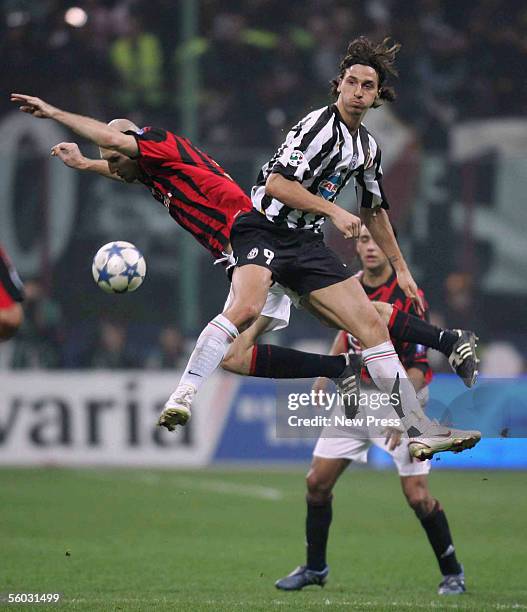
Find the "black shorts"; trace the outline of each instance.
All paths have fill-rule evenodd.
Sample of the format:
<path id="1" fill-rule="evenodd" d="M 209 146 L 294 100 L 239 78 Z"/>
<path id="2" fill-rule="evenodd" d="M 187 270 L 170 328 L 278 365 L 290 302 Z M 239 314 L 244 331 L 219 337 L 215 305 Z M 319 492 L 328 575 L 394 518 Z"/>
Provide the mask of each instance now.
<path id="1" fill-rule="evenodd" d="M 335 253 L 325 245 L 322 233 L 315 233 L 311 230 L 293 229 L 273 224 L 262 214 L 254 210 L 238 216 L 232 227 L 230 239 L 237 267 L 252 264 L 262 266 L 270 270 L 274 281 L 302 296 L 306 295 L 316 290 L 344 281 L 352 276 L 346 265 L 342 263 Z"/>

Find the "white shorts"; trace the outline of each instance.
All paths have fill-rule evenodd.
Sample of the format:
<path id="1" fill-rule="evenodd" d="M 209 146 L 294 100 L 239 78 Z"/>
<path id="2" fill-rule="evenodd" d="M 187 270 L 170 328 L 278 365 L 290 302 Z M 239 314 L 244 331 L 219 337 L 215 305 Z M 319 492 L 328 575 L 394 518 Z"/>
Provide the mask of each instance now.
<path id="1" fill-rule="evenodd" d="M 425 475 L 429 473 L 431 466 L 429 460 L 423 461 L 418 461 L 410 457 L 407 445 L 404 440 L 394 451 L 390 451 L 384 443 L 385 439 L 381 438 L 360 439 L 354 438 L 328 438 L 320 437 L 313 451 L 313 455 L 317 457 L 332 459 L 347 459 L 354 462 L 366 464 L 367 460 L 368 451 L 373 444 L 391 455 L 398 470 L 399 476 L 408 476 Z"/>
<path id="2" fill-rule="evenodd" d="M 291 299 L 287 296 L 283 287 L 277 283 L 274 283 L 269 290 L 266 302 L 260 314 L 272 319 L 265 331 L 267 332 L 280 330 L 288 326 L 290 317 Z M 230 306 L 234 298 L 232 284 L 226 301 L 224 307 L 224 311 Z"/>
<path id="3" fill-rule="evenodd" d="M 338 437 L 338 431 L 331 427 L 322 431 L 313 452 L 314 456 L 331 459 L 344 459 L 363 464 L 367 463 L 368 450 L 374 445 L 391 455 L 400 476 L 410 476 L 425 475 L 430 472 L 431 464 L 429 460 L 421 461 L 415 460 L 410 456 L 407 446 L 407 440 L 403 438 L 400 445 L 393 451 L 388 450 L 384 437 L 369 437 L 367 429 L 351 430 L 348 436 Z M 424 409 L 429 396 L 429 390 L 426 386 L 417 395 L 420 404 Z M 332 437 L 324 437 L 325 430 Z"/>

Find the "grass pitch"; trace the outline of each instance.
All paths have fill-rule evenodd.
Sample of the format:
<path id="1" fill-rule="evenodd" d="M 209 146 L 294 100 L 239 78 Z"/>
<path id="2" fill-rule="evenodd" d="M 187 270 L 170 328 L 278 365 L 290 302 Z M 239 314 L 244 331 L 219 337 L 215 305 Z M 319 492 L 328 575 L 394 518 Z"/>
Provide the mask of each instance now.
<path id="1" fill-rule="evenodd" d="M 304 561 L 304 484 L 302 471 L 185 471 L 25 469 L 0 469 L 0 592 L 62 592 L 62 605 L 39 605 L 36 609 L 109 610 L 166 610 L 205 611 L 336 610 L 459 609 L 484 610 L 527 609 L 525 518 L 527 514 L 527 475 L 522 472 L 434 472 L 431 477 L 432 493 L 441 501 L 447 512 L 459 557 L 465 566 L 468 594 L 446 598 L 435 595 L 440 575 L 424 532 L 400 493 L 398 478 L 391 472 L 348 471 L 337 485 L 329 549 L 330 579 L 325 589 L 314 587 L 295 594 L 276 590 L 273 582 Z M 7 610 L 34 608 L 0 603 Z"/>

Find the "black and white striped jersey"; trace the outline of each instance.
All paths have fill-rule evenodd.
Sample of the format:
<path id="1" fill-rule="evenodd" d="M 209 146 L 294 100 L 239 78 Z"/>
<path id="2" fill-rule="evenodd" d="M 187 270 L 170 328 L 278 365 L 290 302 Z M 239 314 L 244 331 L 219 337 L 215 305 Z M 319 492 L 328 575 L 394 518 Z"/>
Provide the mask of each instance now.
<path id="1" fill-rule="evenodd" d="M 301 228 L 319 231 L 325 220 L 324 216 L 291 208 L 280 201 L 265 194 L 265 183 L 270 173 L 278 173 L 290 180 L 298 180 L 308 191 L 333 202 L 352 176 L 354 178 L 358 202 L 361 207 L 371 208 L 376 207 L 389 208 L 382 186 L 381 149 L 363 124 L 352 136 L 334 103 L 333 104 L 310 113 L 291 129 L 283 143 L 272 158 L 260 171 L 256 185 L 252 188 L 251 197 L 254 208 L 265 215 L 268 220 L 278 225 L 286 225 L 290 228 Z"/>

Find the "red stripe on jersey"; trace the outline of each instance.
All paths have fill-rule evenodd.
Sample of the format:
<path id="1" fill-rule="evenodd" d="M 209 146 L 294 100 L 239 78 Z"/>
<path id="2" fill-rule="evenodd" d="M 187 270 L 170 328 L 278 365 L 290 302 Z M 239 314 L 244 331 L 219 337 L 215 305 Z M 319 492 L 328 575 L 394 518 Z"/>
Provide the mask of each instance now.
<path id="1" fill-rule="evenodd" d="M 189 232 L 215 257 L 220 257 L 228 244 L 228 240 L 225 239 L 222 234 L 213 235 L 209 232 L 205 231 L 196 224 L 198 220 L 194 219 L 190 219 L 181 214 L 181 211 L 175 210 L 171 215 L 183 228 Z"/>
<path id="2" fill-rule="evenodd" d="M 254 376 L 256 362 L 258 350 L 258 346 L 256 343 L 253 347 L 250 365 L 249 374 L 249 375 Z"/>
<path id="3" fill-rule="evenodd" d="M 11 296 L 6 290 L 3 286 L 4 285 L 0 284 L 0 309 L 4 309 L 8 308 L 14 304 L 15 302 Z"/>

